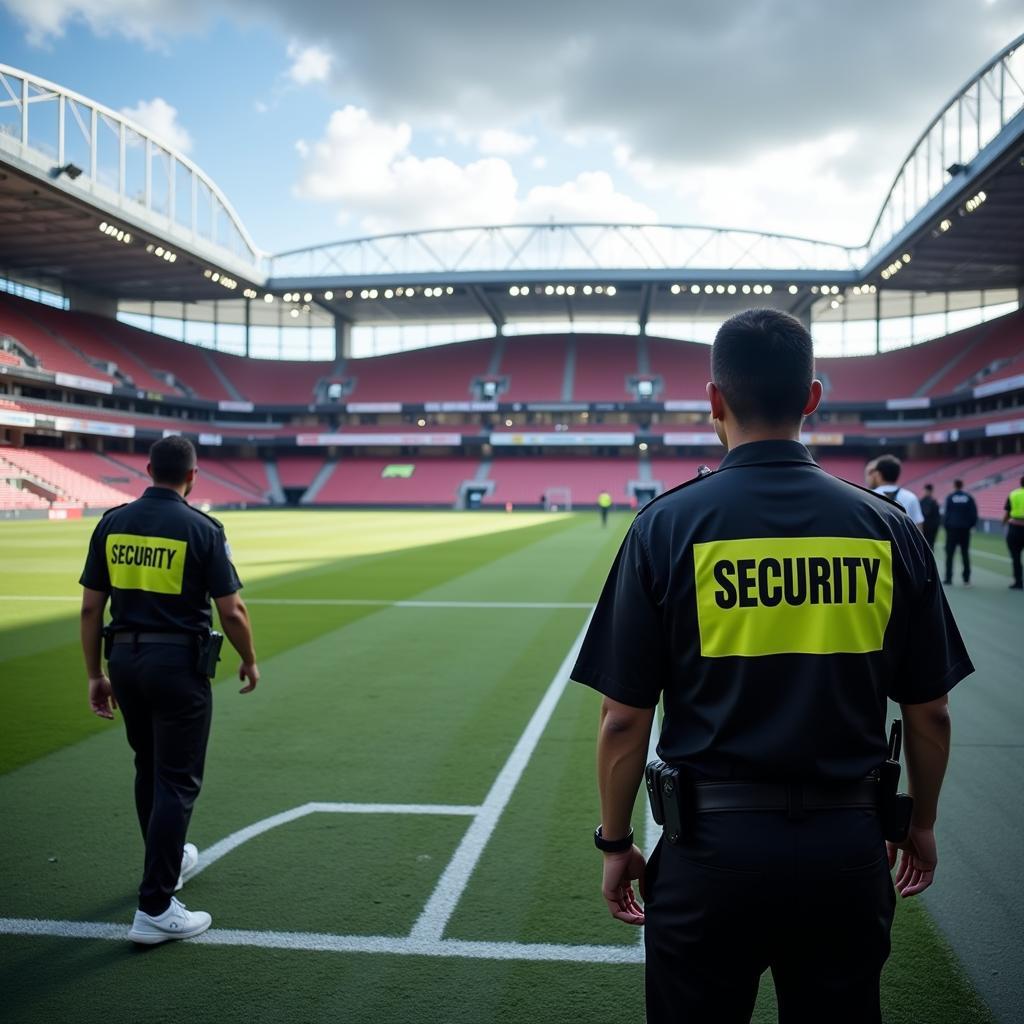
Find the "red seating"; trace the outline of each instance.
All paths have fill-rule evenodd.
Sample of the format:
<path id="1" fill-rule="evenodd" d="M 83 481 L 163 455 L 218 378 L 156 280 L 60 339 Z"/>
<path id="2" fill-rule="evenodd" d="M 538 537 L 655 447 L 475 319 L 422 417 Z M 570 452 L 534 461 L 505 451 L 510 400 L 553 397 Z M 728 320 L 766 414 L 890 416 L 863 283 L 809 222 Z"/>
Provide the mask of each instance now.
<path id="1" fill-rule="evenodd" d="M 334 363 L 327 362 L 252 359 L 223 353 L 209 353 L 213 360 L 245 399 L 257 404 L 276 405 L 310 405 L 315 401 L 314 388 L 322 378 L 331 376 Z"/>
<path id="2" fill-rule="evenodd" d="M 33 304 L 32 317 L 88 357 L 115 364 L 121 372 L 127 376 L 137 389 L 165 394 L 177 394 L 176 390 L 155 375 L 129 350 L 112 343 L 104 334 L 103 327 L 111 321 L 70 311 L 63 311 L 40 304 Z"/>
<path id="3" fill-rule="evenodd" d="M 114 384 L 114 380 L 81 358 L 70 348 L 58 340 L 40 325 L 38 318 L 40 312 L 48 307 L 0 293 L 0 334 L 8 334 L 39 360 L 41 368 L 54 373 L 66 373 Z"/>
<path id="4" fill-rule="evenodd" d="M 498 376 L 508 378 L 508 389 L 499 397 L 502 402 L 555 401 L 561 400 L 568 346 L 568 339 L 563 336 L 526 336 L 507 338 Z"/>
<path id="5" fill-rule="evenodd" d="M 224 505 L 228 504 L 267 505 L 266 497 L 250 487 L 231 482 L 229 470 L 222 468 L 218 459 L 201 456 L 199 460 L 199 470 L 194 487 L 187 500 L 194 505 Z M 133 497 L 137 497 L 150 483 L 146 469 L 148 456 L 144 454 L 118 452 L 111 455 L 112 459 L 134 471 L 138 476 L 138 481 L 133 486 Z"/>
<path id="6" fill-rule="evenodd" d="M 91 452 L 79 452 L 1 447 L 0 452 L 0 462 L 5 461 L 11 465 L 28 473 L 55 490 L 59 500 L 81 504 L 88 507 L 104 508 L 121 504 L 135 496 L 127 491 L 109 486 L 89 474 L 98 472 L 97 456 Z"/>
<path id="7" fill-rule="evenodd" d="M 342 377 L 354 380 L 355 386 L 345 399 L 356 402 L 376 402 L 380 401 L 418 403 L 426 401 L 470 401 L 473 397 L 471 386 L 474 378 L 486 376 L 495 343 L 494 338 L 440 346 L 391 355 L 348 360 Z"/>
<path id="8" fill-rule="evenodd" d="M 288 456 L 277 459 L 276 465 L 278 474 L 282 487 L 287 488 L 307 488 L 313 481 L 316 475 L 324 464 L 324 457 L 316 457 Z"/>
<path id="9" fill-rule="evenodd" d="M 494 459 L 491 465 L 489 479 L 495 482 L 495 489 L 483 499 L 486 505 L 522 504 L 538 505 L 542 494 L 553 488 L 570 488 L 572 502 L 577 505 L 595 504 L 600 493 L 606 489 L 617 505 L 627 504 L 632 500 L 627 488 L 627 482 L 640 479 L 636 459 L 593 458 L 582 456 L 577 458 L 506 458 Z"/>
<path id="10" fill-rule="evenodd" d="M 694 478 L 701 465 L 707 465 L 713 469 L 717 468 L 719 458 L 714 459 L 687 456 L 679 458 L 653 458 L 649 460 L 650 471 L 652 479 L 660 483 L 663 490 L 667 490 Z"/>
<path id="11" fill-rule="evenodd" d="M 397 456 L 391 459 L 363 458 L 342 459 L 338 461 L 331 475 L 317 495 L 314 504 L 376 504 L 385 505 L 428 504 L 455 505 L 460 484 L 465 480 L 472 479 L 479 464 L 477 460 L 464 458 L 416 458 Z M 382 476 L 386 467 L 395 464 L 414 466 L 411 477 Z"/>
<path id="12" fill-rule="evenodd" d="M 698 343 L 654 338 L 648 338 L 647 344 L 651 375 L 662 377 L 662 390 L 658 398 L 662 400 L 707 400 L 705 387 L 710 378 L 710 346 Z"/>
<path id="13" fill-rule="evenodd" d="M 940 395 L 952 393 L 961 388 L 980 384 L 999 377 L 1024 372 L 1024 314 L 1018 311 L 973 329 L 975 335 L 982 334 L 982 340 L 937 380 L 929 390 L 929 394 Z M 987 367 L 997 367 L 991 375 L 982 375 Z"/>
<path id="14" fill-rule="evenodd" d="M 4 511 L 15 510 L 44 510 L 49 508 L 50 503 L 38 495 L 26 489 L 19 488 L 10 483 L 2 477 L 2 465 L 0 465 L 0 510 Z"/>
<path id="15" fill-rule="evenodd" d="M 627 391 L 627 379 L 637 375 L 637 339 L 633 337 L 622 337 L 603 335 L 575 335 L 575 369 L 572 399 L 579 401 L 623 401 L 636 400 L 635 392 Z"/>

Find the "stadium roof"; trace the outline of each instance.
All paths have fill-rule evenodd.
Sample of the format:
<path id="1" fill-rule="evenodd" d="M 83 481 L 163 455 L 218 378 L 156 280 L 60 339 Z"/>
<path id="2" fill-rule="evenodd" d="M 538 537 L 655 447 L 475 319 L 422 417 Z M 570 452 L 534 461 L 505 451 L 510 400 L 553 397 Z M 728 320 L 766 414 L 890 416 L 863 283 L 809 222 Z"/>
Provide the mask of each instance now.
<path id="1" fill-rule="evenodd" d="M 1022 35 L 993 58 L 952 97 L 918 138 L 897 174 L 865 246 L 852 248 L 814 240 L 733 229 L 653 225 L 537 224 L 424 231 L 352 240 L 271 256 L 259 251 L 225 197 L 197 166 L 122 115 L 45 80 L 0 64 L 0 271 L 28 281 L 55 280 L 119 299 L 168 304 L 251 298 L 245 317 L 252 323 L 282 324 L 285 314 L 376 324 L 490 319 L 495 322 L 549 318 L 635 320 L 721 316 L 758 299 L 803 314 L 824 292 L 872 306 L 879 291 L 936 292 L 1019 287 L 1024 280 L 1024 41 Z M 57 116 L 34 116 L 48 104 Z"/>

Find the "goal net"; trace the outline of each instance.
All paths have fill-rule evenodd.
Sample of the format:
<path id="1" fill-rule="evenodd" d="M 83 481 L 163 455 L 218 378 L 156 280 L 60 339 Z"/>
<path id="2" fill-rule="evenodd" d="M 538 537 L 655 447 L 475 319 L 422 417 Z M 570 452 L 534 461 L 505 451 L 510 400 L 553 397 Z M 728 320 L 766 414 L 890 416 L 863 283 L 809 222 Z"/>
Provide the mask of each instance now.
<path id="1" fill-rule="evenodd" d="M 546 509 L 553 512 L 566 511 L 571 511 L 572 507 L 571 488 L 567 487 L 552 487 L 546 489 L 544 493 Z"/>

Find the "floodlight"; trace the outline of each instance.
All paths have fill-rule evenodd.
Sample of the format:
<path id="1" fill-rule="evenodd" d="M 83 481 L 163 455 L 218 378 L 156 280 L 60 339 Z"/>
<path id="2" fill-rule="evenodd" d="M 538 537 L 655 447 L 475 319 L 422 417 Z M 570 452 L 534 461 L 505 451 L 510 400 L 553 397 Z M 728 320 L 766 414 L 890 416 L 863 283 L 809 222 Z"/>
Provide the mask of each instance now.
<path id="1" fill-rule="evenodd" d="M 328 290 L 324 292 L 324 298 L 326 301 L 330 301 L 333 299 L 334 295 L 333 291 Z"/>
<path id="2" fill-rule="evenodd" d="M 51 176 L 54 180 L 58 179 L 61 175 L 66 175 L 71 181 L 75 180 L 83 173 L 82 169 L 73 163 L 69 162 L 58 167 L 54 167 L 50 172 Z"/>
<path id="3" fill-rule="evenodd" d="M 613 285 L 608 285 L 605 291 L 606 295 L 610 296 L 614 296 L 616 293 L 616 287 Z"/>
<path id="4" fill-rule="evenodd" d="M 788 289 L 789 293 L 795 295 L 798 291 L 798 286 L 791 284 Z"/>
<path id="5" fill-rule="evenodd" d="M 680 286 L 677 284 L 673 284 L 670 289 L 671 293 L 674 295 L 678 295 L 680 292 Z"/>
<path id="6" fill-rule="evenodd" d="M 954 162 L 946 168 L 947 175 L 954 177 L 967 171 L 969 165 L 957 162 Z"/>

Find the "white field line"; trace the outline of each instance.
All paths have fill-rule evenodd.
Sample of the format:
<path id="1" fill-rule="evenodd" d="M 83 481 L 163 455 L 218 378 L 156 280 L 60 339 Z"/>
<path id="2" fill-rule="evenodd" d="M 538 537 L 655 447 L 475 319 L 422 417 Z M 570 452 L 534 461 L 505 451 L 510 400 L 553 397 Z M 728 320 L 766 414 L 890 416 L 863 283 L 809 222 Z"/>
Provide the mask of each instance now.
<path id="1" fill-rule="evenodd" d="M 565 688 L 592 617 L 591 611 L 520 738 L 491 788 L 480 809 L 441 876 L 424 909 L 414 925 L 409 938 L 414 943 L 439 943 L 446 926 L 468 884 L 473 871 L 530 759 L 550 719 Z"/>
<path id="2" fill-rule="evenodd" d="M 314 599 L 264 598 L 254 597 L 245 599 L 248 605 L 371 607 L 386 607 L 412 609 L 462 609 L 533 610 L 590 609 L 593 604 L 586 602 L 526 602 L 399 600 L 371 599 Z M 77 595 L 0 595 L 0 601 L 19 602 L 78 602 L 82 599 Z"/>
<path id="3" fill-rule="evenodd" d="M 187 941 L 201 944 L 317 952 L 364 953 L 474 959 L 613 964 L 641 964 L 644 957 L 642 946 L 571 945 L 419 939 L 411 937 L 340 935 L 317 933 L 214 929 Z M 127 941 L 128 926 L 124 924 L 7 918 L 0 918 L 0 934 L 30 937 L 46 937 Z"/>
<path id="4" fill-rule="evenodd" d="M 480 807 L 457 805 L 436 805 L 309 802 L 302 805 L 261 820 L 229 835 L 201 852 L 196 867 L 184 877 L 186 881 L 197 876 L 217 861 L 251 839 L 275 828 L 314 813 L 473 816 L 479 813 Z"/>

